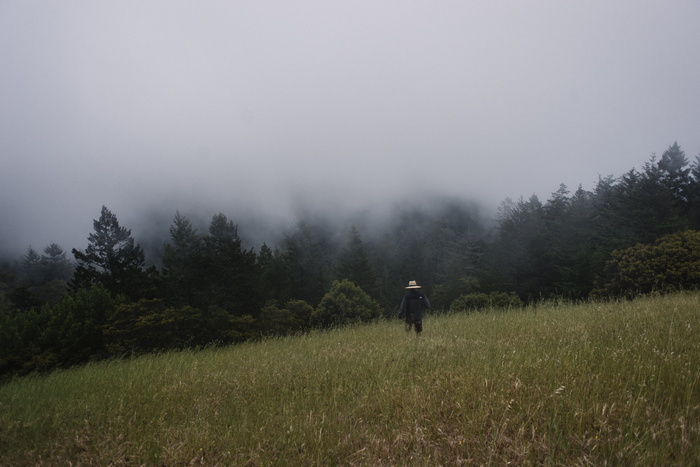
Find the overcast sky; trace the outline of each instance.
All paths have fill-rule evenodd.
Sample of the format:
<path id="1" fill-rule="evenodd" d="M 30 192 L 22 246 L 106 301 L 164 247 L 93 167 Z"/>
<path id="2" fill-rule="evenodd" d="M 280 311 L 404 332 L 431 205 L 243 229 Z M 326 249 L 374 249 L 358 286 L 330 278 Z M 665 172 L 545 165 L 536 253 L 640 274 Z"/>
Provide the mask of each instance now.
<path id="1" fill-rule="evenodd" d="M 429 192 L 465 196 L 494 211 L 503 199 L 536 194 L 544 201 L 562 184 L 592 190 L 599 176 L 621 175 L 678 142 L 691 161 L 700 151 L 700 1 L 589 0 L 433 1 L 335 0 L 223 1 L 61 1 L 0 0 L 0 244 L 23 253 L 30 244 L 37 250 L 54 241 L 65 248 L 83 247 L 103 204 L 113 211 L 125 227 L 153 209 L 165 211 L 168 225 L 175 210 L 234 213 L 253 209 L 265 216 L 291 216 L 301 202 L 357 209 L 397 199 L 409 204 Z"/>

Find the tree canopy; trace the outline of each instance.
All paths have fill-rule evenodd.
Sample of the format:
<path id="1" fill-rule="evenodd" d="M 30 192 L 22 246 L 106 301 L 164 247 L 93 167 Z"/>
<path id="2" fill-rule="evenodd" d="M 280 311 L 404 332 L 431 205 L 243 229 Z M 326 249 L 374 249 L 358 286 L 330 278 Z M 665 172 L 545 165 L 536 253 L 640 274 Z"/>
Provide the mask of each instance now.
<path id="1" fill-rule="evenodd" d="M 700 155 L 690 162 L 676 142 L 658 158 L 654 154 L 638 169 L 631 169 L 619 177 L 601 176 L 591 191 L 561 185 L 545 199 L 535 195 L 502 201 L 494 220 L 484 219 L 476 205 L 459 198 L 434 197 L 420 205 L 398 206 L 373 226 L 359 216 L 345 223 L 317 214 L 303 216 L 274 238 L 283 238 L 276 244 L 261 243 L 257 248 L 240 237 L 238 224 L 219 212 L 199 231 L 188 218 L 177 211 L 162 246 L 153 262 L 162 266 L 146 268 L 146 252 L 110 210 L 103 206 L 84 250 L 72 249 L 75 263 L 67 258 L 62 247 L 52 243 L 39 252 L 30 246 L 17 262 L 0 264 L 0 374 L 66 365 L 104 356 L 240 341 L 394 316 L 408 280 L 417 280 L 431 297 L 432 313 L 452 308 L 473 309 L 499 305 L 514 306 L 557 297 L 583 300 L 593 297 L 625 296 L 698 287 L 700 243 Z M 88 349 L 81 353 L 71 342 Z"/>
<path id="2" fill-rule="evenodd" d="M 136 244 L 130 230 L 120 225 L 116 215 L 103 205 L 100 217 L 93 222 L 94 232 L 88 235 L 89 246 L 83 251 L 74 248 L 72 252 L 77 262 L 72 284 L 74 289 L 88 288 L 93 285 L 99 284 L 103 286 L 111 293 L 117 295 L 123 295 L 133 299 L 141 298 L 147 293 L 149 278 L 144 269 L 145 263 L 144 253 L 140 246 Z"/>

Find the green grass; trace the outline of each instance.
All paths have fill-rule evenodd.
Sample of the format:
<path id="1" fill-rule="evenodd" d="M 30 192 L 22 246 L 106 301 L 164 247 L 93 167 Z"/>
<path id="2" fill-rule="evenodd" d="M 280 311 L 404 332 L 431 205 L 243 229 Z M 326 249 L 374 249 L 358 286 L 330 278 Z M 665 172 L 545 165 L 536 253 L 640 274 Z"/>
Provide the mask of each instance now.
<path id="1" fill-rule="evenodd" d="M 178 352 L 105 363 L 16 380 L 0 387 L 0 465 L 506 465 L 700 465 L 700 293 L 640 299 L 633 302 L 573 305 L 555 303 L 518 311 L 428 316 L 422 338 L 407 337 L 398 321 L 210 350 Z"/>

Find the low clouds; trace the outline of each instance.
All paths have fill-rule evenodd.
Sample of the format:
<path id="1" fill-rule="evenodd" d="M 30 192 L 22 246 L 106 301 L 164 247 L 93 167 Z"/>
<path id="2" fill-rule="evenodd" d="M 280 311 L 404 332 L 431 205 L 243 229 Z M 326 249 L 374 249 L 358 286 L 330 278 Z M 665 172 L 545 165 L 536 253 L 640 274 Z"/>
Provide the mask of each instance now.
<path id="1" fill-rule="evenodd" d="M 620 175 L 677 141 L 691 158 L 700 152 L 697 125 L 700 102 L 700 57 L 697 52 L 700 5 L 696 2 L 651 3 L 625 2 L 348 2 L 51 2 L 0 2 L 0 239 L 5 249 L 20 251 L 58 241 L 65 248 L 82 245 L 104 203 L 127 225 L 155 208 L 245 212 L 290 220 L 297 205 L 307 202 L 356 210 L 437 192 L 473 198 L 492 211 L 502 199 L 535 193 L 545 199 L 562 183 L 591 189 L 599 175 Z"/>

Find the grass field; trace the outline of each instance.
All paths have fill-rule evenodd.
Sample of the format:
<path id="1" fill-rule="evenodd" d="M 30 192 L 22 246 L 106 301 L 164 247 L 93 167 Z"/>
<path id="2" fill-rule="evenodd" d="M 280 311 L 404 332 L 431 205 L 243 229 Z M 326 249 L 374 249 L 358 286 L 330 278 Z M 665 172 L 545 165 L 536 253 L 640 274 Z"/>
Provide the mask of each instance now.
<path id="1" fill-rule="evenodd" d="M 516 311 L 427 316 L 422 338 L 407 337 L 400 322 L 395 321 L 217 349 L 179 352 L 97 364 L 41 376 L 24 378 L 0 386 L 0 465 L 465 465 L 700 465 L 700 293 L 690 293 L 625 302 L 575 305 L 553 303 Z"/>

